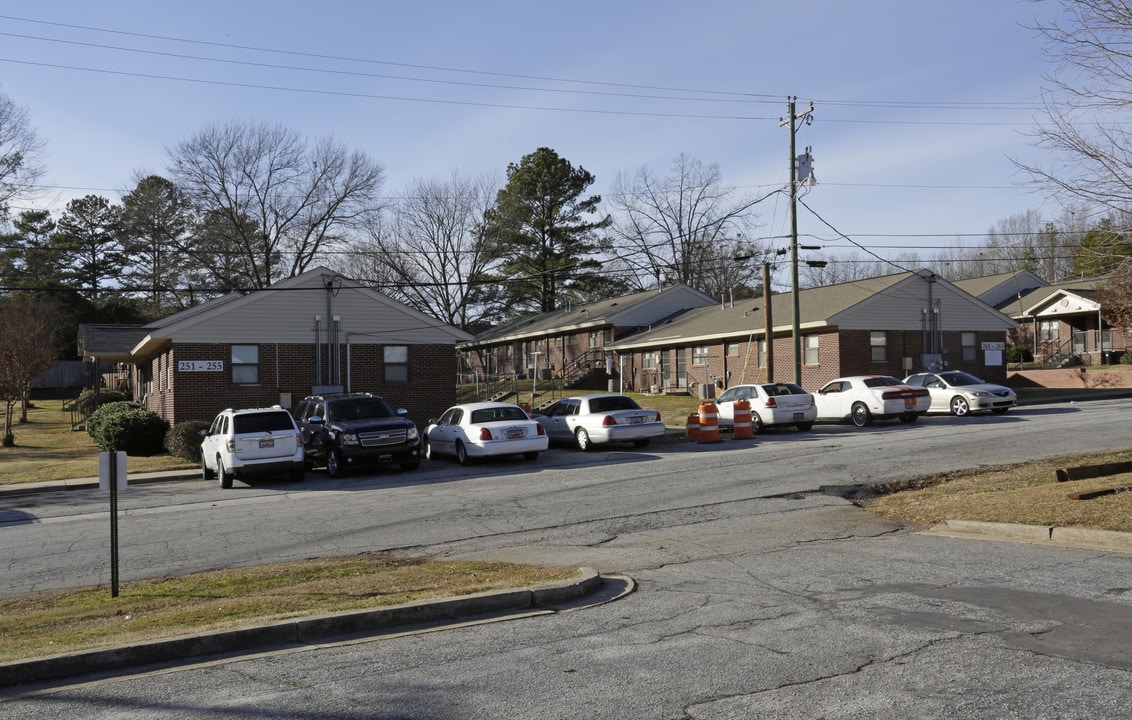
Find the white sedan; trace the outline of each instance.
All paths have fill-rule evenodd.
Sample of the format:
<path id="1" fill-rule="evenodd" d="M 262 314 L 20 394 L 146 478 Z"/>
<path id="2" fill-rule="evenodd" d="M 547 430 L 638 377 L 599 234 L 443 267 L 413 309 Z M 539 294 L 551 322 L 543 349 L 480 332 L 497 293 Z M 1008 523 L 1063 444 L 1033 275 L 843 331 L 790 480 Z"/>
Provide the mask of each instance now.
<path id="1" fill-rule="evenodd" d="M 930 412 L 948 412 L 957 416 L 964 416 L 976 411 L 988 410 L 999 414 L 1007 412 L 1016 402 L 1016 393 L 1011 389 L 1004 386 L 988 383 L 977 377 L 963 371 L 947 371 L 936 373 L 921 373 L 907 377 L 904 382 L 910 386 L 927 388 L 931 396 Z"/>
<path id="2" fill-rule="evenodd" d="M 480 402 L 453 406 L 437 419 L 430 419 L 423 438 L 425 458 L 432 459 L 439 455 L 453 456 L 463 466 L 472 460 L 493 456 L 521 454 L 528 460 L 535 460 L 540 452 L 548 449 L 549 439 L 543 426 L 517 405 L 498 402 Z"/>
<path id="3" fill-rule="evenodd" d="M 642 409 L 638 403 L 630 397 L 618 394 L 592 394 L 564 398 L 553 404 L 537 417 L 543 423 L 550 438 L 559 441 L 574 442 L 580 450 L 590 450 L 596 444 L 615 442 L 631 442 L 637 447 L 647 446 L 652 438 L 662 436 L 666 430 L 659 411 Z"/>
<path id="4" fill-rule="evenodd" d="M 928 390 L 924 388 L 914 388 L 891 376 L 870 375 L 839 378 L 828 383 L 815 394 L 817 409 L 817 420 L 821 422 L 841 422 L 848 420 L 858 427 L 868 426 L 875 420 L 886 420 L 898 418 L 904 423 L 911 423 L 928 411 L 931 400 Z"/>
<path id="5" fill-rule="evenodd" d="M 718 423 L 720 427 L 733 427 L 735 402 L 744 398 L 750 404 L 752 420 L 756 432 L 761 432 L 767 427 L 779 425 L 793 425 L 800 431 L 810 430 L 817 416 L 814 396 L 796 384 L 787 382 L 772 382 L 759 384 L 733 386 L 722 393 L 715 401 L 718 411 Z"/>

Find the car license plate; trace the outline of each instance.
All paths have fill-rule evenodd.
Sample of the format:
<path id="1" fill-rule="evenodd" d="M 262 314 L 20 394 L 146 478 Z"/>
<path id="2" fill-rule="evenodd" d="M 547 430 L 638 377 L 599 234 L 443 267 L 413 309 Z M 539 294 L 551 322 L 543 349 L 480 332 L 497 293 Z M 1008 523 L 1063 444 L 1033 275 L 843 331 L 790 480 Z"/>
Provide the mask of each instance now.
<path id="1" fill-rule="evenodd" d="M 916 403 L 915 398 L 909 397 L 905 397 L 905 406 L 906 410 L 911 410 L 915 409 Z"/>
<path id="2" fill-rule="evenodd" d="M 643 423 L 643 417 L 639 416 L 630 417 L 630 424 L 634 424 L 634 425 Z"/>
<path id="3" fill-rule="evenodd" d="M 392 461 L 393 455 L 380 455 L 378 459 L 379 463 L 387 463 Z"/>
<path id="4" fill-rule="evenodd" d="M 263 438 L 259 440 L 259 446 L 261 449 L 274 447 L 274 440 L 271 438 Z"/>
<path id="5" fill-rule="evenodd" d="M 508 439 L 519 439 L 523 437 L 525 433 L 520 429 L 509 429 L 506 434 Z"/>
<path id="6" fill-rule="evenodd" d="M 802 412 L 794 412 L 793 415 L 793 419 L 797 420 L 801 420 L 804 419 L 804 413 Z"/>

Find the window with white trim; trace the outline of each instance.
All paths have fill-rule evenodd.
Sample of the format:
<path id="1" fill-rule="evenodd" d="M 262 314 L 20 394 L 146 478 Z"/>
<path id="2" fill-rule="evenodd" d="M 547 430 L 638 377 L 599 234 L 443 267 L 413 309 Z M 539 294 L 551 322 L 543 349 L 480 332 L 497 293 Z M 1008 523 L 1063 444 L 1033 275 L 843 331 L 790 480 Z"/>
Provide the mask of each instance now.
<path id="1" fill-rule="evenodd" d="M 808 365 L 815 365 L 819 364 L 820 357 L 819 348 L 819 335 L 814 334 L 804 336 L 804 363 Z"/>
<path id="2" fill-rule="evenodd" d="M 708 363 L 709 353 L 708 346 L 704 345 L 693 346 L 692 353 L 692 365 L 707 365 Z"/>
<path id="3" fill-rule="evenodd" d="M 231 368 L 233 384 L 241 384 L 254 385 L 259 383 L 259 345 L 231 345 Z"/>
<path id="4" fill-rule="evenodd" d="M 398 345 L 396 346 L 384 346 L 383 351 L 385 383 L 409 383 L 409 359 L 408 346 Z"/>
<path id="5" fill-rule="evenodd" d="M 870 331 L 870 341 L 871 361 L 875 363 L 880 363 L 887 362 L 887 331 Z"/>
<path id="6" fill-rule="evenodd" d="M 976 332 L 961 332 L 962 359 L 964 363 L 975 363 L 978 359 L 978 345 Z"/>

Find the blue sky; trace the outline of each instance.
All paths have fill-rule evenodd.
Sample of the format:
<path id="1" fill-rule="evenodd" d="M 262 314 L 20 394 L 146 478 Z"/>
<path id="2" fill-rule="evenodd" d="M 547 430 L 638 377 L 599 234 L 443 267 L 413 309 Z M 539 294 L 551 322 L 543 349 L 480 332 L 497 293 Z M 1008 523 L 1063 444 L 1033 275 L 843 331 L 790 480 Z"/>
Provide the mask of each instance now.
<path id="1" fill-rule="evenodd" d="M 544 145 L 597 176 L 592 192 L 605 193 L 619 172 L 631 173 L 644 164 L 663 175 L 680 152 L 720 166 L 725 182 L 760 196 L 787 184 L 789 131 L 779 125 L 792 95 L 800 110 L 814 104 L 813 123 L 798 130 L 798 150 L 812 145 L 818 183 L 803 201 L 837 230 L 884 257 L 955 244 L 961 235 L 977 242 L 996 221 L 1033 209 L 1054 220 L 1063 210 L 1025 184 L 1012 161 L 1043 162 L 1027 133 L 1038 118 L 1042 73 L 1050 70 L 1030 25 L 1047 4 L 1006 0 L 951 0 L 943 4 L 904 0 L 674 1 L 478 2 L 223 2 L 163 3 L 116 0 L 109 2 L 6 3 L 0 14 L 0 90 L 25 108 L 49 151 L 48 178 L 56 205 L 91 192 L 116 199 L 137 171 L 163 172 L 166 149 L 210 124 L 239 120 L 285 124 L 312 139 L 327 135 L 368 153 L 386 168 L 385 194 L 393 196 L 412 178 L 503 172 L 508 164 Z M 803 240 L 833 257 L 851 246 L 803 208 L 798 215 Z M 761 205 L 761 237 L 788 234 L 788 202 L 779 194 Z"/>

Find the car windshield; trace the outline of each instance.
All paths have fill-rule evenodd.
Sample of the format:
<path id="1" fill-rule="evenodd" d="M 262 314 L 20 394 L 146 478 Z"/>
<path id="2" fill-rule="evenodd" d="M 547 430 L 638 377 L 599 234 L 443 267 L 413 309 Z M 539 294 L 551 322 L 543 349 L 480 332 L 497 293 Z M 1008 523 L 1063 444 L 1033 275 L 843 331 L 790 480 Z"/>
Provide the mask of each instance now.
<path id="1" fill-rule="evenodd" d="M 486 408 L 471 411 L 470 423 L 474 424 L 478 424 L 497 421 L 506 421 L 527 420 L 528 417 L 524 411 L 517 406 L 504 406 L 500 407 Z"/>
<path id="2" fill-rule="evenodd" d="M 235 415 L 233 419 L 233 429 L 236 434 L 258 433 L 294 430 L 294 426 L 290 416 L 287 412 L 274 412 L 250 413 Z"/>
<path id="3" fill-rule="evenodd" d="M 887 386 L 902 385 L 903 383 L 899 380 L 895 378 L 886 376 L 864 378 L 864 385 L 867 387 L 878 387 Z"/>
<path id="4" fill-rule="evenodd" d="M 365 419 L 386 418 L 396 416 L 391 407 L 384 399 L 373 397 L 363 397 L 338 400 L 327 404 L 327 420 L 334 421 L 345 421 Z"/>
<path id="5" fill-rule="evenodd" d="M 642 408 L 632 399 L 626 396 L 608 396 L 606 397 L 591 398 L 589 401 L 589 411 L 592 413 L 602 413 L 623 410 L 637 410 Z"/>
<path id="6" fill-rule="evenodd" d="M 955 372 L 940 373 L 940 377 L 951 386 L 960 386 L 982 384 L 984 381 L 977 377 L 964 372 Z"/>

